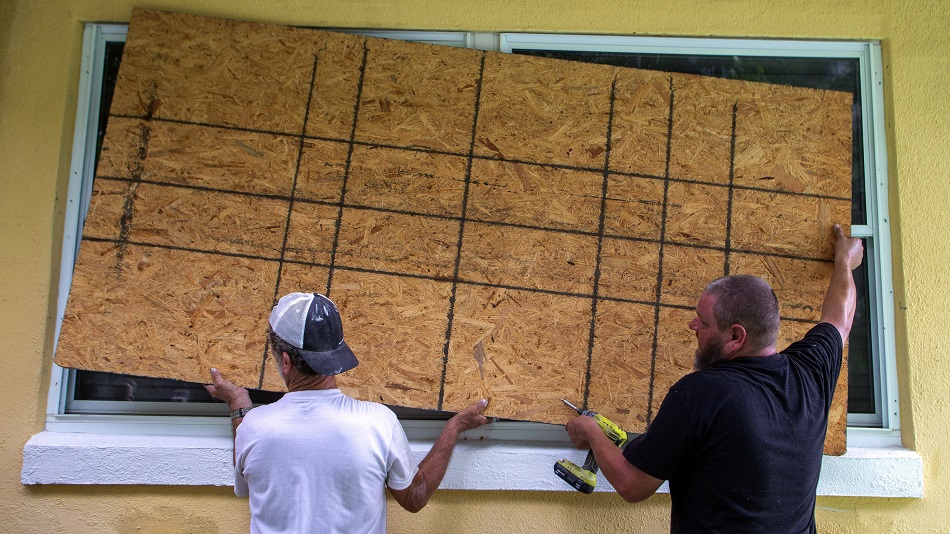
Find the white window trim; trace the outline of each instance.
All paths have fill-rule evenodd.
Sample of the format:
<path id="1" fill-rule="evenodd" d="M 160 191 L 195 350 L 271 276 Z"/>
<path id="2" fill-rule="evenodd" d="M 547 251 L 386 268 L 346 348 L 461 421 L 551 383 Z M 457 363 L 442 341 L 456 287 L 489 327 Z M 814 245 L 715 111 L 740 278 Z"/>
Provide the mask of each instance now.
<path id="1" fill-rule="evenodd" d="M 65 414 L 68 371 L 53 364 L 45 431 L 33 436 L 24 448 L 22 484 L 233 485 L 231 430 L 226 417 L 213 417 Z M 554 463 L 567 457 L 579 462 L 585 453 L 573 449 L 562 426 L 534 423 L 498 422 L 463 434 L 441 487 L 449 489 L 574 491 L 553 474 Z M 922 498 L 923 494 L 923 464 L 919 454 L 902 448 L 897 424 L 896 375 L 892 361 L 885 366 L 888 393 L 896 398 L 884 429 L 849 428 L 846 455 L 824 457 L 818 491 L 820 495 Z M 127 25 L 87 24 L 83 47 L 83 61 L 78 102 L 93 102 L 92 106 L 79 104 L 76 119 L 75 137 L 67 205 L 57 316 L 57 340 L 69 290 L 79 238 L 75 233 L 89 193 L 81 191 L 81 175 L 92 176 L 99 100 L 92 80 L 101 79 L 102 51 L 107 40 L 125 40 Z M 507 51 L 533 44 L 588 47 L 595 41 L 599 48 L 616 47 L 644 46 L 640 38 L 515 34 L 472 34 L 427 32 L 425 41 Z M 883 117 L 879 45 L 872 43 L 854 43 L 855 54 L 868 64 L 877 86 L 865 99 Z M 438 421 L 403 421 L 414 452 L 420 460 L 431 447 L 444 422 Z M 886 167 L 883 122 L 879 120 L 866 151 L 879 187 L 886 192 Z M 736 40 L 650 40 L 649 45 L 685 43 L 722 53 L 736 53 Z M 853 228 L 855 235 L 863 231 L 874 234 L 879 254 L 889 253 L 889 230 L 887 218 L 874 213 L 874 228 Z M 830 43 L 754 41 L 763 54 L 788 53 Z M 887 328 L 883 342 L 892 355 L 894 343 L 892 329 Z M 407 32 L 374 32 L 379 37 L 407 38 Z M 595 491 L 613 490 L 603 479 Z M 891 314 L 889 325 L 893 324 L 891 306 L 884 306 L 885 314 Z M 887 199 L 879 199 L 885 213 Z M 883 261 L 881 269 L 889 269 L 889 261 Z M 847 48 L 853 43 L 834 43 Z M 665 482 L 659 492 L 669 491 Z M 492 464 L 492 470 L 478 468 Z"/>
<path id="2" fill-rule="evenodd" d="M 192 436 L 73 433 L 51 432 L 47 431 L 33 436 L 24 448 L 24 464 L 21 477 L 22 484 L 196 485 L 233 486 L 232 445 L 230 436 Z M 553 463 L 565 458 L 581 463 L 586 452 L 573 449 L 562 441 L 495 441 L 493 425 L 464 433 L 455 450 L 440 489 L 492 490 L 576 491 L 553 474 Z M 923 467 L 921 457 L 912 451 L 897 448 L 849 448 L 845 456 L 824 456 L 817 494 L 824 496 L 919 498 L 923 496 Z M 412 439 L 410 445 L 417 460 L 421 460 L 432 446 L 432 439 Z M 595 491 L 605 492 L 614 490 L 602 476 Z M 665 482 L 658 492 L 669 493 Z"/>

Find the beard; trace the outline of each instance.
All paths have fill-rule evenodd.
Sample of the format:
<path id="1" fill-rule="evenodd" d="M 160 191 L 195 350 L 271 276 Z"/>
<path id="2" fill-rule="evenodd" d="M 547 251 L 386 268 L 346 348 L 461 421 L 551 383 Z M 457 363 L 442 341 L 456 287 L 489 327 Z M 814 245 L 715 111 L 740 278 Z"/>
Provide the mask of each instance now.
<path id="1" fill-rule="evenodd" d="M 699 371 L 711 368 L 725 361 L 722 351 L 724 345 L 721 340 L 714 340 L 709 342 L 704 346 L 697 348 L 694 358 L 694 363 L 693 367 L 694 371 Z"/>

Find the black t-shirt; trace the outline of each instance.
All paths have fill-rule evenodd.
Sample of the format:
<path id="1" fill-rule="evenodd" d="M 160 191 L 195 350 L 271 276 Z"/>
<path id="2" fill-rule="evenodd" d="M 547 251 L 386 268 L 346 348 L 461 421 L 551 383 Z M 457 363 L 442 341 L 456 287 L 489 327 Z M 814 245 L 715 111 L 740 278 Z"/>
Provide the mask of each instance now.
<path id="1" fill-rule="evenodd" d="M 804 339 L 770 357 L 738 358 L 709 369 L 688 374 L 671 387 L 648 431 L 628 445 L 623 454 L 634 466 L 652 476 L 669 482 L 672 501 L 671 532 L 770 532 L 792 533 L 815 532 L 814 505 L 829 411 L 842 360 L 842 338 L 835 327 L 824 322 L 811 329 Z"/>

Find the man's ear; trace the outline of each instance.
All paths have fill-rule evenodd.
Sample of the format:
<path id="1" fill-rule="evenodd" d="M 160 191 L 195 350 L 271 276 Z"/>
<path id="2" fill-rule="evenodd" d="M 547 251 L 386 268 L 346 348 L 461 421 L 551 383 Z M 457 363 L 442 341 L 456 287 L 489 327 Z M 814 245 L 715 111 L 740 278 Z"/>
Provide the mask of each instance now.
<path id="1" fill-rule="evenodd" d="M 735 353 L 745 346 L 747 342 L 747 333 L 744 327 L 739 324 L 733 324 L 729 329 L 729 338 L 725 345 L 725 347 L 728 353 Z"/>
<path id="2" fill-rule="evenodd" d="M 290 371 L 293 367 L 291 360 L 287 352 L 282 352 L 280 361 L 281 369 L 283 376 L 287 376 Z"/>

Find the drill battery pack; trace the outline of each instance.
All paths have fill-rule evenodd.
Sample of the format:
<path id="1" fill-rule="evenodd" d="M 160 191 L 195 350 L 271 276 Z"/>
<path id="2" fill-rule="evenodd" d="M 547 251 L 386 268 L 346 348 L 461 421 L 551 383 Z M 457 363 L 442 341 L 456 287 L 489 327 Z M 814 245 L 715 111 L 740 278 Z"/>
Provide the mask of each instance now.
<path id="1" fill-rule="evenodd" d="M 554 464 L 554 470 L 555 474 L 571 486 L 584 493 L 589 494 L 593 492 L 596 485 L 596 473 L 581 467 L 565 459 Z"/>

